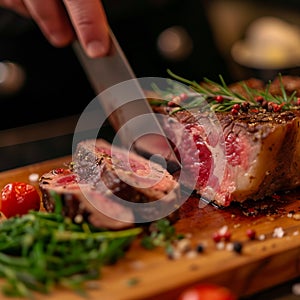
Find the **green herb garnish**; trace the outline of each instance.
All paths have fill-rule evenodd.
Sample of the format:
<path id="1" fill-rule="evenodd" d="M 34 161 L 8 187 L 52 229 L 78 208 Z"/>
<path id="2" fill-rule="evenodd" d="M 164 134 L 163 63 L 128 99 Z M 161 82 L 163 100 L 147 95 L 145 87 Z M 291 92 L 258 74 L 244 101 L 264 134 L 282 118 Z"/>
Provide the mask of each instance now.
<path id="1" fill-rule="evenodd" d="M 171 244 L 172 246 L 172 243 L 178 240 L 183 238 L 183 235 L 176 232 L 175 228 L 171 223 L 169 220 L 164 218 L 165 219 L 162 219 L 152 223 L 149 227 L 149 232 L 144 235 L 141 240 L 141 245 L 145 248 L 151 250 L 157 247 L 163 247 L 166 251 Z"/>
<path id="2" fill-rule="evenodd" d="M 6 279 L 1 289 L 6 296 L 32 297 L 32 291 L 44 293 L 49 293 L 55 285 L 60 285 L 84 294 L 84 282 L 100 277 L 101 266 L 114 263 L 123 256 L 133 240 L 142 232 L 142 228 L 135 228 L 117 231 L 110 231 L 94 228 L 89 223 L 76 224 L 70 219 L 63 216 L 61 212 L 62 207 L 60 197 L 56 197 L 56 207 L 53 213 L 32 211 L 20 217 L 9 218 L 0 224 L 0 276 Z"/>
<path id="3" fill-rule="evenodd" d="M 199 111 L 207 111 L 208 107 L 210 111 L 219 112 L 225 112 L 229 111 L 234 114 L 243 111 L 262 109 L 272 112 L 278 112 L 286 110 L 300 109 L 300 101 L 295 92 L 288 96 L 283 85 L 281 74 L 278 74 L 280 85 L 281 95 L 274 95 L 269 92 L 271 81 L 267 84 L 265 90 L 252 89 L 243 82 L 239 82 L 244 90 L 243 94 L 237 93 L 230 89 L 220 74 L 220 83 L 204 78 L 201 84 L 195 81 L 189 80 L 175 74 L 167 69 L 168 74 L 176 80 L 166 80 L 170 87 L 163 91 L 153 85 L 153 89 L 164 101 L 159 101 L 150 99 L 150 104 L 154 106 L 165 105 L 172 107 L 169 113 L 172 114 L 182 110 L 191 110 L 196 109 Z"/>

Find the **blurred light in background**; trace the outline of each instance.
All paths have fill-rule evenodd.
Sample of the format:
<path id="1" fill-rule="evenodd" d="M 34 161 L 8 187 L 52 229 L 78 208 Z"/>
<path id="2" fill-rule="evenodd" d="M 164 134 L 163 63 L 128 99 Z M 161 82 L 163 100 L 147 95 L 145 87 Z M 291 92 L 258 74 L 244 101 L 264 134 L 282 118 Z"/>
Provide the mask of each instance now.
<path id="1" fill-rule="evenodd" d="M 300 27 L 296 25 L 276 17 L 267 16 L 256 19 L 249 25 L 245 33 L 245 37 L 235 42 L 231 50 L 232 55 L 235 61 L 241 65 L 252 68 L 263 69 L 282 69 L 300 66 Z"/>
<path id="2" fill-rule="evenodd" d="M 2 61 L 4 62 L 0 62 L 0 95 L 10 96 L 18 92 L 23 86 L 25 82 L 25 77 L 26 79 L 25 73 L 22 67 L 19 65 L 13 62 L 9 61 Z"/>
<path id="3" fill-rule="evenodd" d="M 172 26 L 162 31 L 157 40 L 157 46 L 160 53 L 164 57 L 169 60 L 180 61 L 185 59 L 192 53 L 193 47 L 193 43 L 192 39 L 188 33 L 183 27 L 179 26 Z"/>

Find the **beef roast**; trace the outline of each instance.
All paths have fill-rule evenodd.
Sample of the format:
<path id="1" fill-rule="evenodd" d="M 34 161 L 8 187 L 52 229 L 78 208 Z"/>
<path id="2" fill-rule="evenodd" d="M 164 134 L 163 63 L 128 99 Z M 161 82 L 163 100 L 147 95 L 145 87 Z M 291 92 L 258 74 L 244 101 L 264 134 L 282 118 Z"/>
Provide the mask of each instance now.
<path id="1" fill-rule="evenodd" d="M 86 140 L 79 143 L 73 157 L 72 170 L 60 172 L 53 171 L 41 177 L 40 185 L 43 195 L 43 203 L 47 211 L 53 210 L 54 199 L 50 196 L 52 190 L 62 195 L 66 203 L 65 208 L 65 214 L 74 218 L 76 214 L 86 215 L 93 224 L 98 226 L 103 225 L 110 228 L 126 227 L 133 223 L 149 222 L 167 216 L 171 219 L 175 216 L 178 203 L 181 199 L 179 185 L 172 175 L 160 165 L 134 153 L 110 144 L 102 139 Z"/>
<path id="2" fill-rule="evenodd" d="M 204 198 L 221 206 L 228 206 L 233 201 L 242 202 L 248 199 L 258 200 L 268 196 L 272 196 L 275 192 L 292 189 L 300 186 L 300 108 L 285 111 L 278 109 L 278 105 L 272 104 L 271 109 L 261 107 L 253 109 L 240 109 L 236 111 L 214 112 L 215 119 L 209 122 L 218 123 L 219 132 L 213 131 L 209 134 L 207 125 L 212 117 L 211 111 L 204 112 L 199 109 L 178 109 L 177 105 L 168 103 L 168 105 L 152 105 L 154 111 L 167 116 L 166 118 L 161 118 L 162 125 L 168 137 L 173 143 L 186 175 L 181 178 L 181 183 L 185 186 L 194 190 Z M 231 85 L 232 91 L 243 90 L 246 96 L 248 92 L 243 85 Z M 255 85 L 262 91 L 263 87 L 260 81 L 255 81 Z M 274 82 L 271 87 L 275 92 L 276 87 L 278 83 Z M 196 184 L 192 183 L 191 178 L 197 178 Z M 245 95 L 245 104 L 247 100 Z"/>
<path id="3" fill-rule="evenodd" d="M 221 113 L 217 114 L 223 130 L 224 139 L 224 159 L 218 161 L 211 151 L 223 140 L 217 141 L 202 135 L 204 131 L 197 119 L 187 117 L 185 112 L 175 114 L 176 119 L 185 124 L 186 130 L 180 135 L 181 141 L 177 145 L 181 150 L 181 160 L 184 168 L 190 170 L 190 176 L 198 177 L 195 189 L 201 196 L 222 206 L 227 206 L 233 201 L 241 202 L 250 199 L 257 200 L 273 194 L 278 191 L 296 188 L 300 183 L 300 127 L 300 112 L 285 112 L 280 114 L 264 113 L 260 114 L 254 113 L 242 113 L 236 117 L 229 113 Z M 224 164 L 223 174 L 214 174 L 214 169 L 219 164 Z M 172 136 L 174 123 L 168 122 L 164 127 Z M 186 176 L 181 183 L 189 187 L 190 180 Z M 197 143 L 197 151 L 191 154 L 192 143 Z M 197 162 L 197 168 L 194 167 Z"/>

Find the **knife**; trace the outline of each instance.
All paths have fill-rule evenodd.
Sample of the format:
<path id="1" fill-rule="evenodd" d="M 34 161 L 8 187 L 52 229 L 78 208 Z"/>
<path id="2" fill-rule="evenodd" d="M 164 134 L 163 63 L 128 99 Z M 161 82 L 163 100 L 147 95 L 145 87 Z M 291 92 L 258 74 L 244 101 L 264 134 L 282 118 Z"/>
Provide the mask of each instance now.
<path id="1" fill-rule="evenodd" d="M 106 116 L 119 138 L 123 146 L 130 148 L 161 163 L 165 164 L 170 172 L 177 171 L 181 166 L 174 152 L 172 147 L 163 130 L 156 116 L 150 106 L 143 91 L 116 38 L 110 29 L 111 47 L 110 51 L 107 56 L 98 58 L 91 58 L 86 55 L 78 40 L 73 43 L 73 48 L 75 53 L 85 72 L 88 79 L 98 98 Z"/>

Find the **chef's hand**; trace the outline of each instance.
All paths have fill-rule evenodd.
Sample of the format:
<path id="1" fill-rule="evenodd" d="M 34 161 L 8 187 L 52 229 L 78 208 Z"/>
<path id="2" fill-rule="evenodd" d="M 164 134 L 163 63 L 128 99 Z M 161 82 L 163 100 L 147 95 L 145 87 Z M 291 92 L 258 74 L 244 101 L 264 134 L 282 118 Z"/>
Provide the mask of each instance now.
<path id="1" fill-rule="evenodd" d="M 106 15 L 104 9 L 100 0 L 78 0 L 74 1 L 70 0 L 0 0 L 0 6 L 10 9 L 24 16 L 33 18 L 38 25 L 45 36 L 51 44 L 57 47 L 63 47 L 68 45 L 77 37 L 87 54 L 91 57 L 97 57 L 106 55 L 109 49 L 109 44 L 108 27 Z"/>

